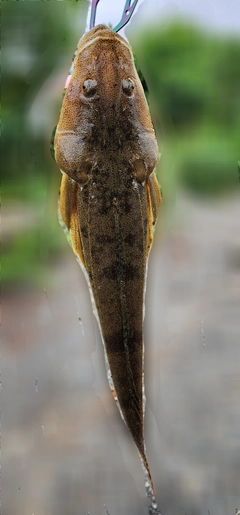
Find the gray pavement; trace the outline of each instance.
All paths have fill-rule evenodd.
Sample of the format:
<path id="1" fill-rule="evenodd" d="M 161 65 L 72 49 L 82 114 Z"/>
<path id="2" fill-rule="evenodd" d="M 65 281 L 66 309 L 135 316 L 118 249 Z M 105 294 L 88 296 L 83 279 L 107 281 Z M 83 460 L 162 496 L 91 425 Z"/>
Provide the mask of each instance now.
<path id="1" fill-rule="evenodd" d="M 179 193 L 174 207 L 167 213 L 162 209 L 150 259 L 146 300 L 145 337 L 145 376 L 147 403 L 145 425 L 147 452 L 162 515 L 234 515 L 236 508 L 240 508 L 240 204 L 238 196 L 216 201 L 199 201 Z M 81 270 L 70 250 L 58 263 L 49 263 L 47 284 L 37 291 L 22 290 L 3 295 L 2 398 L 2 515 L 104 515 L 107 509 L 110 515 L 134 515 L 147 514 L 148 501 L 145 497 L 143 474 L 137 452 L 116 408 L 107 383 L 102 345 L 97 325 L 93 315 L 87 286 Z"/>

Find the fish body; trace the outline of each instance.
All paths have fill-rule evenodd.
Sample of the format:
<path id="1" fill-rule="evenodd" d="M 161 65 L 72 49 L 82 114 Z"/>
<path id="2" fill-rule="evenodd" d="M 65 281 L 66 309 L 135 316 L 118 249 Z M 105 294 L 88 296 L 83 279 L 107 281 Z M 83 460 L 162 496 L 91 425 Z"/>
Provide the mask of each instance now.
<path id="1" fill-rule="evenodd" d="M 160 191 L 154 172 L 158 159 L 157 143 L 142 85 L 136 71 L 130 46 L 123 38 L 104 25 L 99 25 L 88 32 L 80 41 L 74 62 L 73 72 L 66 91 L 54 140 L 55 159 L 63 174 L 60 195 L 60 214 L 63 222 L 70 234 L 73 249 L 86 273 L 96 308 L 110 373 L 110 383 L 122 415 L 140 454 L 154 492 L 145 450 L 143 423 L 144 415 L 143 370 L 143 333 L 144 299 L 147 262 L 153 238 L 153 227 L 156 221 L 160 199 Z"/>

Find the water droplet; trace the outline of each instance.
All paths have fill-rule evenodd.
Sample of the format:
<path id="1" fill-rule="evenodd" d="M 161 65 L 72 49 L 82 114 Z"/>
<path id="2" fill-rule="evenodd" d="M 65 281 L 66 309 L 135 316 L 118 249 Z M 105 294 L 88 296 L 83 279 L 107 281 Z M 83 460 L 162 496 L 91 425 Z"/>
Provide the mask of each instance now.
<path id="1" fill-rule="evenodd" d="M 110 515 L 107 509 L 105 504 L 104 503 L 104 507 L 106 511 L 107 515 Z"/>
<path id="2" fill-rule="evenodd" d="M 206 342 L 204 329 L 203 322 L 203 318 L 201 324 L 201 329 L 202 343 L 203 347 L 206 347 Z"/>
<path id="3" fill-rule="evenodd" d="M 79 303 L 78 300 L 77 296 L 74 298 L 76 299 L 76 303 L 78 315 L 78 320 L 82 331 L 83 337 L 84 335 L 84 331 L 82 319 L 80 315 Z"/>

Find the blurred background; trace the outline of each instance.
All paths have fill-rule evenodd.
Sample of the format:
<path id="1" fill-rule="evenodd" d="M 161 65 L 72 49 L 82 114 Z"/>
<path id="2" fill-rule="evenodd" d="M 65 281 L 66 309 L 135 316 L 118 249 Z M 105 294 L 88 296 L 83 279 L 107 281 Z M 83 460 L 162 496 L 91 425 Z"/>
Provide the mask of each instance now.
<path id="1" fill-rule="evenodd" d="M 164 196 L 149 262 L 145 320 L 146 446 L 162 515 L 233 515 L 240 504 L 240 220 L 238 161 L 240 157 L 240 24 L 240 7 L 237 1 L 206 1 L 201 8 L 191 1 L 158 1 L 141 2 L 125 33 L 136 55 L 150 92 L 150 109 L 158 137 L 161 156 L 157 172 Z M 102 345 L 97 324 L 93 316 L 87 284 L 58 222 L 57 209 L 60 173 L 50 154 L 51 133 L 58 120 L 63 88 L 76 45 L 86 26 L 88 1 L 64 2 L 6 1 L 2 3 L 2 293 L 3 300 L 2 390 L 2 508 L 4 515 L 53 515 L 104 514 L 108 510 L 111 515 L 146 514 L 149 503 L 145 496 L 142 470 L 137 452 L 115 406 L 107 382 Z M 118 11 L 100 1 L 98 22 L 117 24 L 124 2 L 117 1 Z"/>

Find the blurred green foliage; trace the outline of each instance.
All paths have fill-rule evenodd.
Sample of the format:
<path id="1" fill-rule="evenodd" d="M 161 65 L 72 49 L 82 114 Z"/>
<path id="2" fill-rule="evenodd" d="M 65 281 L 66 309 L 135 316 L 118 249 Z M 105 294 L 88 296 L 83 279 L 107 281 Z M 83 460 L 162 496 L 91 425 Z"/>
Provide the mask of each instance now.
<path id="1" fill-rule="evenodd" d="M 59 251 L 63 252 L 64 248 L 63 238 L 59 238 L 57 225 L 52 224 L 41 227 L 35 227 L 15 234 L 10 240 L 4 243 L 4 251 L 2 258 L 3 284 L 18 286 L 34 284 L 40 287 L 44 281 L 46 269 L 46 265 L 52 265 L 53 261 L 59 259 Z"/>
<path id="2" fill-rule="evenodd" d="M 59 5 L 55 2 L 5 2 L 2 6 L 2 44 L 3 48 L 2 67 L 2 118 L 3 124 L 2 143 L 2 167 L 3 171 L 2 180 L 3 193 L 5 198 L 22 198 L 31 197 L 33 201 L 40 199 L 39 188 L 46 187 L 51 173 L 47 155 L 46 141 L 50 140 L 50 136 L 44 133 L 42 129 L 33 131 L 32 120 L 30 115 L 32 106 L 45 82 L 54 70 L 58 70 L 67 54 L 69 45 L 71 47 L 70 56 L 75 48 L 77 40 L 76 31 L 71 34 L 69 27 L 71 17 L 75 16 L 76 5 L 71 2 Z M 86 1 L 80 3 L 78 9 L 79 17 L 79 32 L 82 33 L 85 25 L 85 16 L 87 5 Z M 48 113 L 47 106 L 43 103 L 41 111 L 38 115 L 44 114 L 46 119 L 51 117 L 54 111 Z M 61 104 L 61 98 L 56 98 L 57 112 Z M 37 180 L 37 187 L 33 186 Z"/>
<path id="3" fill-rule="evenodd" d="M 52 130 L 57 121 L 61 104 L 61 92 L 64 86 L 64 77 L 68 72 L 71 62 L 71 58 L 79 38 L 85 27 L 88 1 L 82 1 L 77 3 L 73 2 L 3 2 L 2 7 L 2 87 L 1 91 L 2 103 L 2 188 L 3 209 L 2 224 L 4 229 L 2 239 L 2 281 L 8 288 L 30 284 L 40 285 L 44 280 L 44 272 L 62 253 L 67 246 L 57 220 L 57 208 L 60 173 L 51 157 L 49 147 Z M 59 92 L 54 93 L 55 77 L 60 73 L 65 62 L 66 70 L 59 85 Z M 21 218 L 14 231 L 9 212 L 15 213 L 15 218 Z M 26 214 L 19 208 L 19 204 L 26 206 Z M 79 23 L 74 22 L 77 10 Z M 45 92 L 41 101 L 41 95 L 45 86 Z M 7 206 L 7 216 L 3 208 Z"/>
<path id="4" fill-rule="evenodd" d="M 177 22 L 173 22 L 164 28 L 148 29 L 142 34 L 134 37 L 133 44 L 137 45 L 141 65 L 148 81 L 152 108 L 152 115 L 160 137 L 163 141 L 163 165 L 161 169 L 161 182 L 170 197 L 173 183 L 182 185 L 196 194 L 215 195 L 223 194 L 238 187 L 237 166 L 240 150 L 240 40 L 208 34 L 195 27 Z M 172 160 L 174 180 L 167 167 Z"/>
<path id="5" fill-rule="evenodd" d="M 126 31 L 147 82 L 150 94 L 150 108 L 159 139 L 162 156 L 159 168 L 164 200 L 170 199 L 179 185 L 201 195 L 220 195 L 239 187 L 237 162 L 240 156 L 240 40 L 205 33 L 198 28 L 178 22 L 173 22 L 166 26 L 152 26 L 138 34 L 133 32 L 130 24 Z M 15 200 L 31 205 L 33 210 L 53 198 L 55 218 L 54 223 L 56 238 L 49 230 L 44 217 L 36 229 L 17 231 L 7 252 L 7 266 L 3 268 L 3 280 L 15 282 L 23 270 L 28 271 L 37 260 L 33 242 L 40 232 L 49 248 L 49 255 L 62 251 L 62 236 L 57 224 L 57 192 L 60 173 L 51 157 L 49 148 L 52 129 L 56 125 L 61 104 L 61 90 L 64 86 L 64 81 L 58 85 L 58 91 L 54 92 L 54 79 L 64 63 L 65 77 L 71 64 L 71 58 L 79 38 L 84 31 L 88 2 L 4 2 L 2 6 L 2 41 L 3 45 L 2 70 L 2 190 L 4 202 L 14 206 Z M 49 85 L 39 109 L 36 104 L 50 76 Z M 51 107 L 45 101 L 51 98 Z M 13 258 L 13 254 L 18 254 L 19 259 Z"/>

